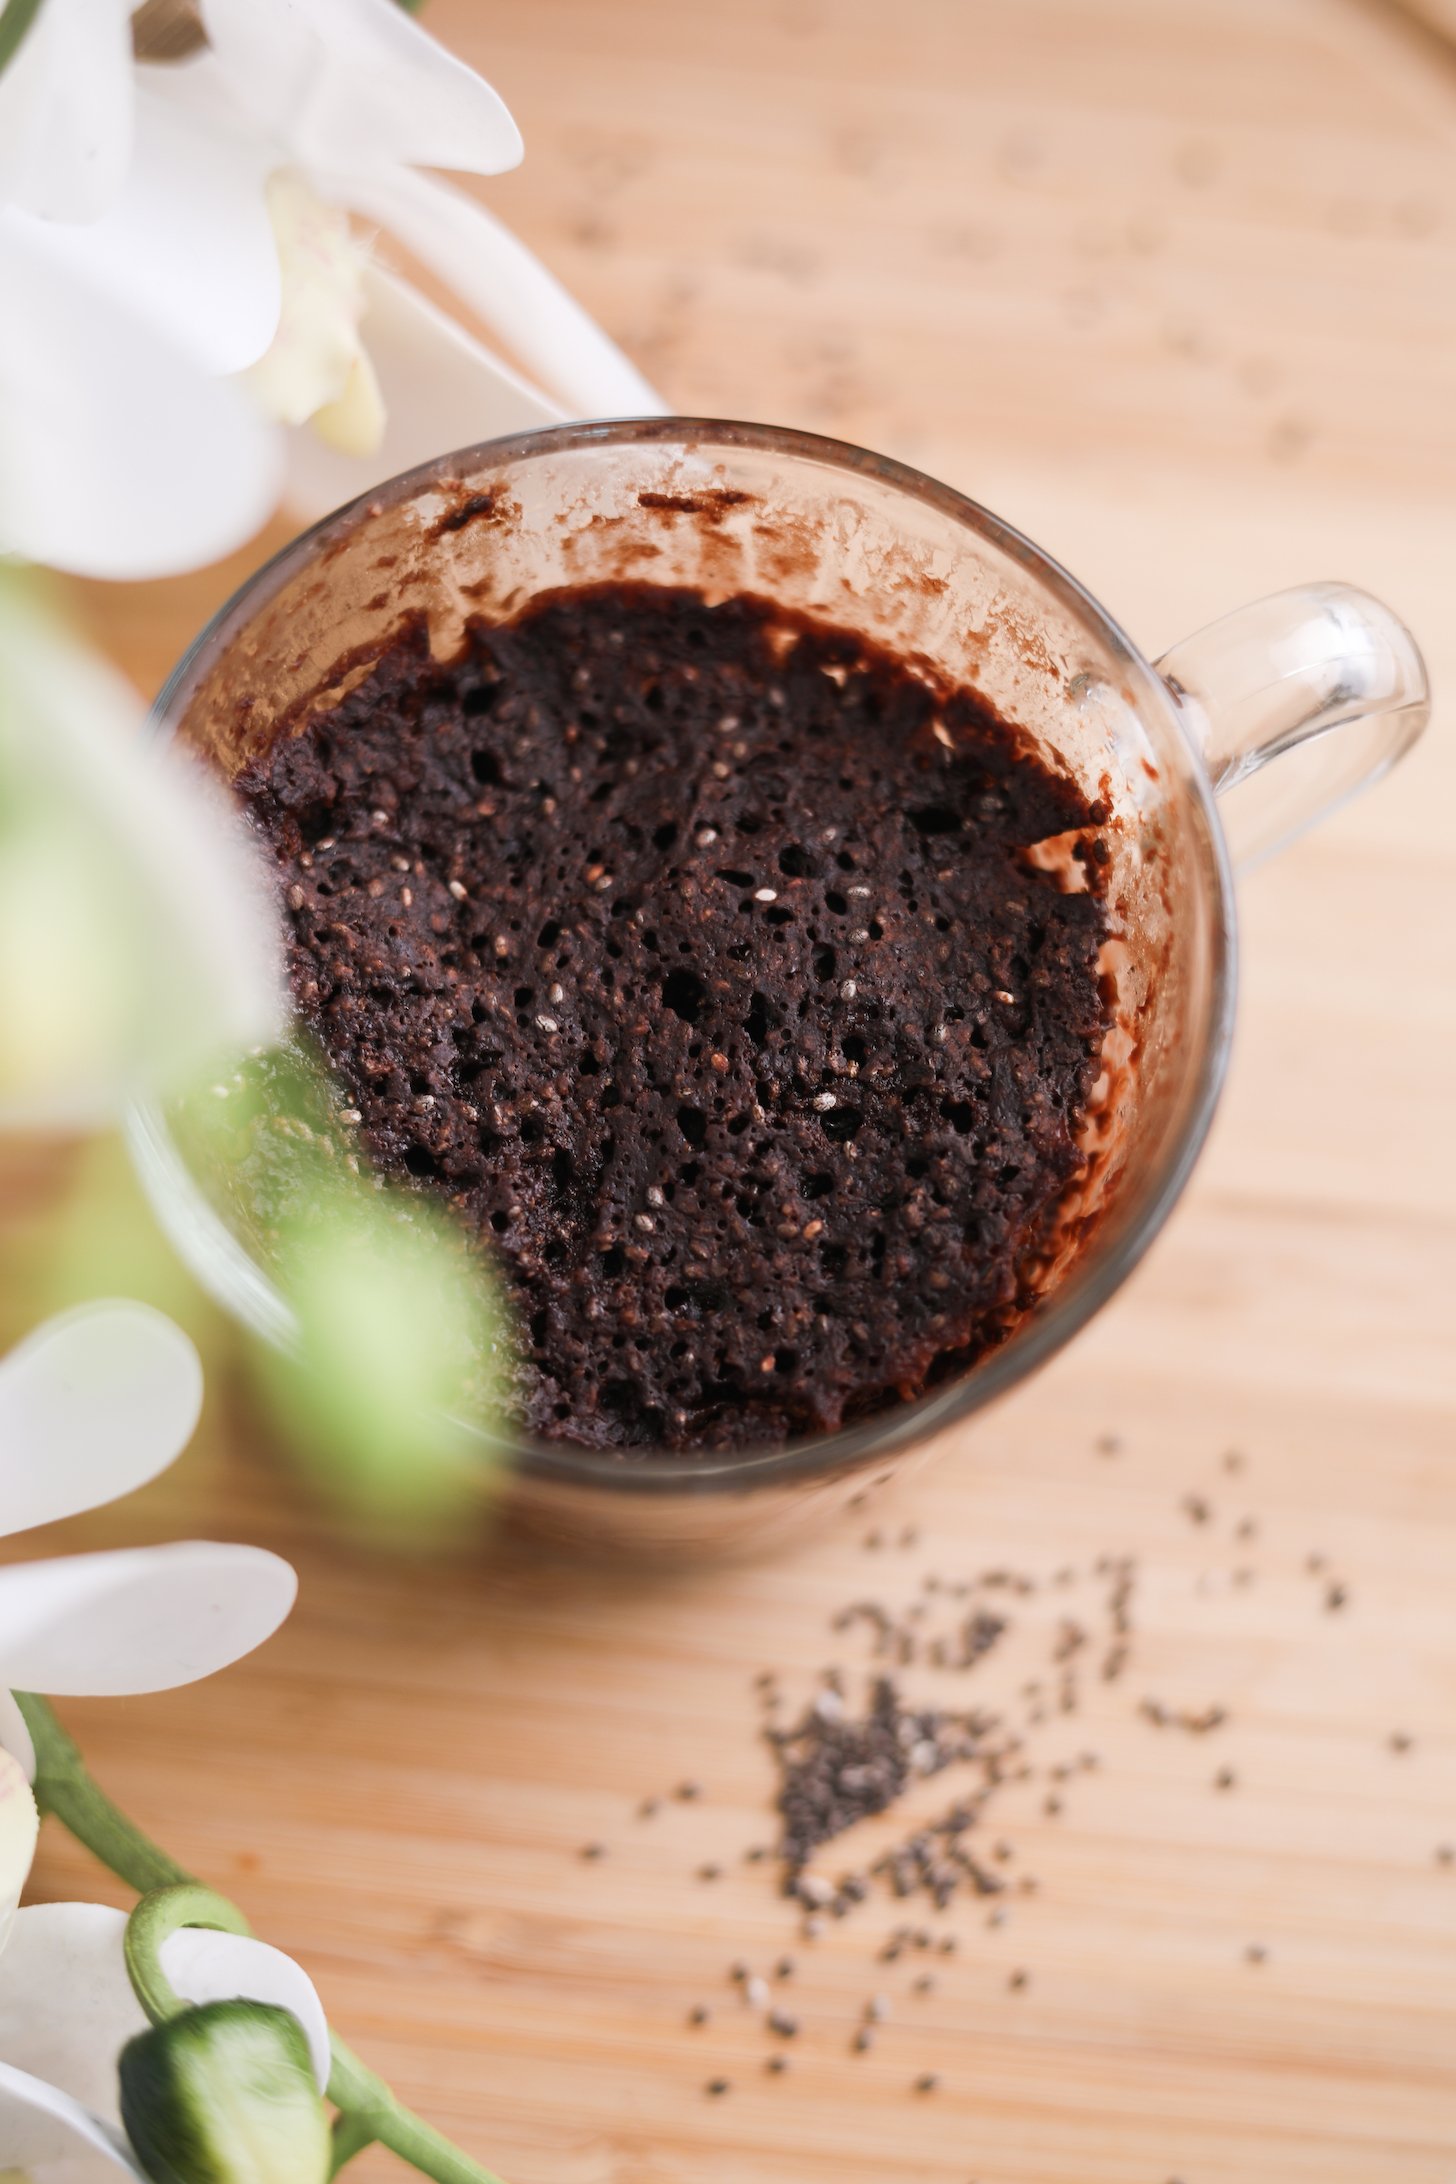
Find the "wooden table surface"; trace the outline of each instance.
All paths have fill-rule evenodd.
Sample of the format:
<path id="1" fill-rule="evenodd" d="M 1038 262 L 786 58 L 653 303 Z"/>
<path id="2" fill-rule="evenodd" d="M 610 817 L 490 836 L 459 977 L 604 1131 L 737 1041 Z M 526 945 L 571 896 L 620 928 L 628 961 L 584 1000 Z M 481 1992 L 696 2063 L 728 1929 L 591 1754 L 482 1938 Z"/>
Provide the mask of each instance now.
<path id="1" fill-rule="evenodd" d="M 431 0 L 430 25 L 493 76 L 523 123 L 527 163 L 488 193 L 685 410 L 776 418 L 887 448 L 986 500 L 1075 568 L 1152 651 L 1255 593 L 1324 574 L 1367 584 L 1405 614 L 1427 649 L 1439 696 L 1434 730 L 1403 772 L 1246 885 L 1244 997 L 1235 1072 L 1210 1150 L 1166 1235 L 1126 1291 L 1061 1360 L 907 1486 L 875 1521 L 919 1542 L 867 1550 L 863 1518 L 771 1564 L 644 1577 L 557 1564 L 496 1538 L 441 1569 L 397 1565 L 338 1543 L 281 1469 L 214 1328 L 206 1426 L 173 1477 L 121 1509 L 47 1536 L 46 1548 L 209 1530 L 279 1546 L 303 1576 L 297 1615 L 260 1657 L 196 1692 L 67 1710 L 116 1792 L 313 1970 L 335 2022 L 423 2108 L 517 2184 L 1433 2184 L 1456 2179 L 1456 1873 L 1436 1853 L 1456 1832 L 1456 1118 L 1456 742 L 1440 696 L 1456 682 L 1456 54 L 1438 41 L 1445 0 L 745 0 L 713 7 L 662 0 Z M 1041 1573 L 1131 1551 L 1141 1560 L 1133 1662 L 1032 1738 L 1037 1768 L 1096 1749 L 1051 1816 L 1046 1776 L 1008 1792 L 997 1826 L 1038 1884 L 998 1927 L 961 1901 L 931 1994 L 874 1954 L 905 1908 L 881 1899 L 805 1946 L 766 1866 L 740 1858 L 770 1827 L 752 1677 L 773 1667 L 793 1694 L 866 1651 L 832 1616 L 867 1590 L 893 1601 L 998 1564 Z M 83 595 L 93 626 L 147 687 L 246 563 L 172 585 Z M 734 1958 L 765 1970 L 794 1951 L 792 2069 L 766 2073 L 772 2040 L 725 1976 Z M 1018 1601 L 1019 1644 L 944 1688 L 996 1705 L 1048 1647 L 1056 1597 Z M 50 1235 L 52 1188 L 71 1157 L 9 1165 L 7 1266 Z M 42 1893 L 99 1892 L 89 1861 L 53 1839 L 36 1873 Z M 1149 1726 L 1144 1698 L 1230 1715 L 1208 1737 Z M 892 2005 L 872 2053 L 850 2052 L 867 1995 Z M 637 1801 L 689 1777 L 703 1795 L 640 1821 Z M 13 1277 L 2 1313 L 17 1332 L 43 1292 Z M 121 1261 L 94 1239 L 78 1256 L 97 1284 Z"/>

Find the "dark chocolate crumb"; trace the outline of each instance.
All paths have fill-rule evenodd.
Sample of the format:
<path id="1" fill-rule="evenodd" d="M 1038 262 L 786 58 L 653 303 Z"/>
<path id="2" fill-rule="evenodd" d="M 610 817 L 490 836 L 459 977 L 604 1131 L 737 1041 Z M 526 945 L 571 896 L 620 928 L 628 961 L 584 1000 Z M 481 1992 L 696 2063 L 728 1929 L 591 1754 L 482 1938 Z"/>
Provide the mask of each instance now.
<path id="1" fill-rule="evenodd" d="M 1077 1139 L 1109 1015 L 1096 974 L 1106 924 L 1099 883 L 1072 891 L 1028 849 L 1090 823 L 1088 800 L 968 689 L 937 702 L 921 676 L 852 632 L 780 617 L 768 602 L 645 585 L 599 585 L 548 594 L 502 627 L 471 623 L 456 661 L 433 659 L 421 617 L 344 697 L 248 767 L 238 790 L 272 844 L 291 921 L 290 965 L 303 1012 L 340 1069 L 374 1159 L 447 1197 L 498 1263 L 518 1332 L 507 1395 L 534 1433 L 616 1452 L 774 1444 L 895 1405 L 1000 1342 L 1035 1300 L 1020 1278 L 1085 1157 Z M 339 846 L 321 895 L 309 845 L 325 827 Z M 836 819 L 848 845 L 829 849 L 813 820 Z M 717 754 L 725 711 L 738 732 Z"/>

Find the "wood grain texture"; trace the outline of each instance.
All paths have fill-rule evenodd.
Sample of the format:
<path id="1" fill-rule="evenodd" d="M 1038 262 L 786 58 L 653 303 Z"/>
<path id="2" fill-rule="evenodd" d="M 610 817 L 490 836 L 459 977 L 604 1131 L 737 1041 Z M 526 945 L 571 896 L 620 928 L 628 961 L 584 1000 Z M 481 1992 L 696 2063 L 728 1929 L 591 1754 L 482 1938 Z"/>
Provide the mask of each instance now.
<path id="1" fill-rule="evenodd" d="M 1456 685 L 1456 90 L 1420 46 L 1351 0 L 740 0 L 731 9 L 645 0 L 432 0 L 431 26 L 491 73 L 523 122 L 526 166 L 485 191 L 686 410 L 771 417 L 880 445 L 977 494 L 1064 558 L 1152 650 L 1257 592 L 1325 573 L 1368 584 L 1405 614 L 1427 647 L 1440 702 L 1428 740 L 1399 776 L 1245 887 L 1243 1021 L 1230 1093 L 1194 1187 L 1147 1264 L 1088 1336 L 874 1517 L 925 1544 L 869 1554 L 864 1519 L 776 1564 L 652 1579 L 554 1565 L 499 1540 L 441 1571 L 373 1562 L 334 1542 L 279 1469 L 236 1377 L 214 1370 L 204 1434 L 176 1475 L 123 1509 L 43 1538 L 46 1548 L 208 1529 L 278 1545 L 303 1573 L 299 1613 L 263 1656 L 197 1694 L 67 1710 L 116 1792 L 313 1969 L 335 2021 L 437 2120 L 520 2184 L 1300 2184 L 1449 2184 L 1456 2173 L 1456 1876 L 1435 1855 L 1456 1827 L 1456 1172 L 1449 1155 L 1456 1046 L 1456 761 L 1444 691 Z M 770 1963 L 794 1933 L 767 1871 L 738 1855 L 767 1831 L 768 1762 L 754 1735 L 753 1674 L 777 1666 L 795 1690 L 854 1646 L 827 1626 L 845 1600 L 1004 1562 L 1044 1571 L 1131 1549 L 1143 1562 L 1137 1663 L 1037 1752 L 1096 1746 L 1103 1761 L 1048 1819 L 1039 1782 L 1007 1805 L 1005 1832 L 1042 1885 L 995 1931 L 969 1909 L 933 1997 L 871 1957 L 897 1912 L 882 1904 L 798 1955 L 792 2071 L 768 2078 L 765 2040 L 724 1980 L 730 1959 Z M 95 628 L 152 685 L 237 570 L 83 600 Z M 1231 1711 L 1216 1739 L 1153 1732 L 1135 1713 L 1143 1695 Z M 46 1893 L 93 1889 L 87 1861 L 53 1841 L 37 1873 Z M 847 2052 L 858 2010 L 881 1987 L 895 2007 L 872 2056 Z M 638 1822 L 636 1801 L 688 1776 L 705 1795 Z M 1327 1613 L 1311 1551 L 1349 1584 L 1348 1605 Z M 959 1692 L 994 1698 L 1011 1672 L 993 1661 Z M 35 1189 L 15 1189 L 14 1222 L 35 1225 Z"/>

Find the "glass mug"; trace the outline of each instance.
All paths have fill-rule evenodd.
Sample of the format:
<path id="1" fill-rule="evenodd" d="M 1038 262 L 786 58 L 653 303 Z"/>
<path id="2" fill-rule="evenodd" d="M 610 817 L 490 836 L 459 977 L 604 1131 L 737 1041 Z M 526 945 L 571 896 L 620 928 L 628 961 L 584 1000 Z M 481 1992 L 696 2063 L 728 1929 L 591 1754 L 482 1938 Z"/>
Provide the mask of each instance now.
<path id="1" fill-rule="evenodd" d="M 1169 1215 L 1203 1143 L 1225 1074 L 1235 1004 L 1235 925 L 1230 863 L 1267 853 L 1392 764 L 1421 732 L 1428 710 L 1424 665 L 1405 627 L 1373 598 L 1337 583 L 1298 589 L 1238 611 L 1151 664 L 1076 581 L 1017 532 L 960 494 L 894 461 L 813 435 L 762 426 L 656 417 L 554 428 L 484 444 L 419 466 L 326 518 L 251 578 L 196 641 L 158 699 L 157 721 L 228 776 L 355 684 L 409 616 L 424 616 L 437 657 L 458 651 L 470 616 L 502 619 L 550 588 L 624 577 L 725 595 L 745 590 L 861 633 L 951 684 L 971 684 L 1111 813 L 1103 970 L 1116 987 L 1114 1018 L 1085 1126 L 1087 1169 L 1063 1202 L 1037 1274 L 1038 1301 L 996 1349 L 919 1399 L 790 1446 L 698 1454 L 602 1451 L 507 1436 L 515 1508 L 560 1540 L 682 1552 L 756 1543 L 882 1483 L 912 1455 L 1013 1387 L 1067 1342 L 1117 1289 Z M 190 1169 L 159 1110 L 132 1116 L 132 1148 L 161 1220 L 195 1273 L 224 1306 L 269 1343 L 290 1343 L 292 1318 L 226 1176 Z M 482 1457 L 501 1445 L 481 1429 Z"/>

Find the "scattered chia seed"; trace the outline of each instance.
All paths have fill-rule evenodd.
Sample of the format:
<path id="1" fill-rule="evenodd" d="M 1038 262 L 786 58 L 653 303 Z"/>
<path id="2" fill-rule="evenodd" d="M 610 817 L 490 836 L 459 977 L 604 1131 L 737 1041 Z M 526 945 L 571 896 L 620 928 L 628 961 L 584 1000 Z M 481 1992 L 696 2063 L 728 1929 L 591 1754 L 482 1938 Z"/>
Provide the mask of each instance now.
<path id="1" fill-rule="evenodd" d="M 765 2068 L 771 2074 L 781 2074 L 789 2068 L 789 2060 L 783 2053 L 777 2052 L 770 2055 L 766 2060 Z"/>
<path id="2" fill-rule="evenodd" d="M 606 1846 L 599 1842 L 591 1842 L 582 1846 L 579 1853 L 580 1857 L 586 1861 L 596 1861 L 606 1856 Z"/>
<path id="3" fill-rule="evenodd" d="M 920 2075 L 914 2082 L 914 2090 L 918 2093 L 924 2095 L 934 2092 L 939 2086 L 941 2081 L 937 2073 L 928 2072 Z"/>
<path id="4" fill-rule="evenodd" d="M 768 2026 L 770 2031 L 782 2038 L 792 2038 L 797 2036 L 799 2029 L 799 2020 L 787 2012 L 775 2011 L 768 2017 Z"/>
<path id="5" fill-rule="evenodd" d="M 706 2091 L 710 2097 L 723 2097 L 730 2091 L 730 2081 L 722 2077 L 717 2077 L 707 2082 Z"/>
<path id="6" fill-rule="evenodd" d="M 688 2021 L 689 2025 L 696 2028 L 707 2024 L 710 2020 L 711 2013 L 705 2005 L 697 2005 L 689 2012 Z"/>

